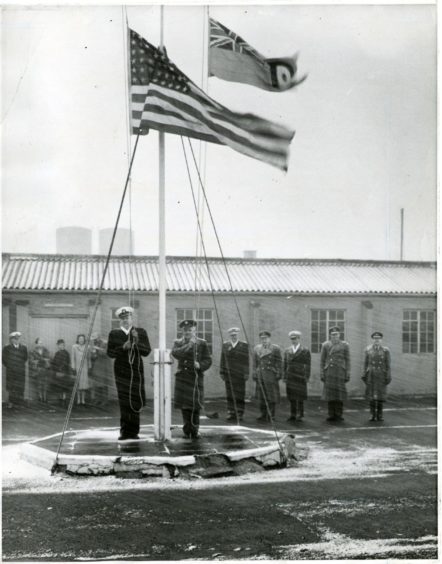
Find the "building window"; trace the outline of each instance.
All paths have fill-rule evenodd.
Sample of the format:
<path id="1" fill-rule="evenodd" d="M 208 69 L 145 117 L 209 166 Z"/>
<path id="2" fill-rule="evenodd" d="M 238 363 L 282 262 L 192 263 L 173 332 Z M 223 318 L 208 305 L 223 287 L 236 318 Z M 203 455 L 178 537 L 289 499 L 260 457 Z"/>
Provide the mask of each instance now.
<path id="1" fill-rule="evenodd" d="M 403 312 L 402 333 L 402 347 L 403 353 L 409 353 L 413 354 L 422 353 L 435 353 L 435 311 L 431 311 L 407 310 Z"/>
<path id="2" fill-rule="evenodd" d="M 179 327 L 179 324 L 185 319 L 193 319 L 197 321 L 197 337 L 207 341 L 210 353 L 212 353 L 213 339 L 213 309 L 180 309 L 182 308 L 176 310 L 176 324 L 177 336 L 178 338 L 182 336 L 182 331 Z"/>
<path id="3" fill-rule="evenodd" d="M 321 349 L 322 343 L 328 340 L 328 331 L 333 326 L 338 326 L 341 331 L 341 338 L 345 339 L 345 310 L 319 310 L 311 310 L 311 353 L 319 353 Z"/>

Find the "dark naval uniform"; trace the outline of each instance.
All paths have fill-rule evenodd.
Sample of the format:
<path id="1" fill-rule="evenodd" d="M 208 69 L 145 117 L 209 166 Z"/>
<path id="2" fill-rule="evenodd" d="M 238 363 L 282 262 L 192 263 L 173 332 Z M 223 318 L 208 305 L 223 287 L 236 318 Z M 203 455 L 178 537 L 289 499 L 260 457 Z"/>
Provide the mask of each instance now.
<path id="1" fill-rule="evenodd" d="M 280 346 L 273 344 L 267 345 L 260 344 L 255 346 L 254 353 L 254 380 L 257 381 L 257 392 L 261 414 L 258 420 L 270 420 L 269 412 L 273 418 L 275 414 L 275 406 L 279 401 L 280 397 L 279 388 L 279 381 L 282 376 L 282 356 Z"/>
<path id="2" fill-rule="evenodd" d="M 387 386 L 391 381 L 391 358 L 389 349 L 382 345 L 378 345 L 374 344 L 366 348 L 364 358 L 364 366 L 362 379 L 366 385 L 366 398 L 370 401 L 371 418 L 372 422 L 376 420 L 383 421 L 383 402 L 385 401 L 387 393 Z"/>
<path id="3" fill-rule="evenodd" d="M 241 341 L 237 341 L 235 345 L 230 341 L 223 342 L 220 364 L 220 374 L 225 383 L 227 403 L 228 419 L 233 419 L 237 417 L 241 420 L 243 416 L 245 407 L 245 384 L 249 376 L 249 347 L 248 343 Z"/>
<path id="4" fill-rule="evenodd" d="M 198 437 L 199 422 L 200 410 L 203 406 L 204 386 L 203 376 L 205 371 L 210 368 L 212 361 L 206 340 L 196 338 L 195 341 L 190 340 L 186 342 L 184 338 L 174 340 L 172 352 L 172 356 L 178 360 L 178 367 L 175 377 L 175 383 L 174 404 L 177 409 L 181 409 L 183 418 L 183 431 L 186 437 Z M 194 365 L 196 360 L 200 365 L 200 369 L 196 369 Z"/>
<path id="5" fill-rule="evenodd" d="M 349 344 L 344 341 L 340 341 L 334 345 L 331 341 L 327 341 L 322 345 L 321 352 L 320 365 L 321 379 L 324 383 L 324 398 L 328 403 L 329 420 L 341 420 L 343 412 L 343 402 L 347 397 L 346 384 L 350 378 L 350 357 Z"/>
<path id="6" fill-rule="evenodd" d="M 4 346 L 2 353 L 2 362 L 6 369 L 6 387 L 9 397 L 9 402 L 13 404 L 22 403 L 24 399 L 25 377 L 25 365 L 28 359 L 28 354 L 27 347 L 21 344 L 16 345 L 12 344 Z"/>
<path id="7" fill-rule="evenodd" d="M 283 374 L 283 378 L 286 383 L 287 396 L 290 402 L 291 410 L 291 415 L 290 419 L 294 420 L 296 419 L 301 420 L 304 415 L 304 400 L 307 399 L 307 383 L 310 377 L 311 365 L 311 355 L 308 349 L 299 345 L 295 353 L 292 345 L 284 351 Z"/>
<path id="8" fill-rule="evenodd" d="M 151 349 L 147 334 L 144 329 L 131 327 L 129 335 L 120 328 L 112 330 L 108 335 L 107 353 L 109 357 L 115 359 L 114 366 L 114 373 L 120 408 L 120 434 L 122 439 L 137 437 L 140 427 L 140 412 L 145 403 L 144 370 L 142 358 L 150 355 Z M 130 349 L 124 350 L 123 346 L 129 337 L 132 345 Z M 138 335 L 138 342 L 134 337 L 133 332 L 134 328 Z"/>

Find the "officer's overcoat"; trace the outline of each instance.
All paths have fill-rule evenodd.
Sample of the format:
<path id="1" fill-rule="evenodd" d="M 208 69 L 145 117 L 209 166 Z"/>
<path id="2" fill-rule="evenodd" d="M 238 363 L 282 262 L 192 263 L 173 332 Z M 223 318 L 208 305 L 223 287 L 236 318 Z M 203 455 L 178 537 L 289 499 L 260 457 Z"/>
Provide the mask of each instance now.
<path id="1" fill-rule="evenodd" d="M 389 348 L 380 345 L 377 349 L 375 345 L 371 345 L 365 349 L 364 362 L 364 373 L 362 378 L 366 385 L 366 395 L 367 399 L 372 400 L 385 401 L 387 392 L 386 387 L 391 381 L 391 358 Z"/>
<path id="2" fill-rule="evenodd" d="M 121 328 L 112 330 L 109 334 L 107 348 L 107 353 L 109 357 L 115 359 L 114 366 L 114 373 L 120 407 L 125 408 L 130 408 L 137 411 L 144 405 L 145 401 L 144 370 L 142 356 L 148 356 L 151 351 L 149 340 L 146 331 L 141 328 L 135 328 L 138 335 L 138 343 L 133 348 L 126 350 L 122 348 L 128 337 L 133 343 L 134 339 L 132 331 L 128 336 Z"/>
<path id="3" fill-rule="evenodd" d="M 350 354 L 348 342 L 340 341 L 334 345 L 331 341 L 326 341 L 322 346 L 320 363 L 321 379 L 324 383 L 324 389 L 323 396 L 326 401 L 341 401 L 345 400 L 347 396 L 346 385 L 350 378 Z"/>
<path id="4" fill-rule="evenodd" d="M 249 376 L 249 347 L 248 343 L 239 340 L 234 348 L 231 341 L 225 341 L 222 346 L 222 350 L 220 362 L 220 372 L 221 378 L 227 382 L 229 382 L 229 376 L 232 382 L 240 381 L 242 382 L 247 380 Z"/>
<path id="5" fill-rule="evenodd" d="M 4 346 L 2 353 L 2 362 L 6 369 L 6 388 L 9 394 L 9 400 L 10 402 L 23 400 L 24 396 L 25 380 L 25 364 L 28 359 L 28 354 L 27 347 L 21 344 L 17 348 L 12 344 Z"/>
<path id="6" fill-rule="evenodd" d="M 254 378 L 257 382 L 257 395 L 259 400 L 263 400 L 263 389 L 268 403 L 276 403 L 280 401 L 279 382 L 282 376 L 282 355 L 280 347 L 274 344 L 265 347 L 261 344 L 255 346 L 254 351 Z"/>
<path id="7" fill-rule="evenodd" d="M 178 360 L 178 367 L 175 377 L 175 385 L 174 404 L 177 409 L 193 409 L 198 410 L 203 407 L 204 391 L 204 384 L 203 373 L 210 368 L 212 361 L 206 340 L 197 338 L 195 342 L 191 341 L 185 342 L 184 338 L 174 340 L 172 352 L 172 356 Z M 199 362 L 201 368 L 197 369 L 193 366 L 195 361 Z"/>
<path id="8" fill-rule="evenodd" d="M 307 398 L 307 383 L 310 377 L 311 363 L 311 355 L 309 350 L 305 347 L 299 346 L 296 352 L 293 352 L 293 347 L 287 348 L 284 352 L 283 373 L 283 377 L 287 387 L 287 396 L 290 401 L 299 401 Z"/>

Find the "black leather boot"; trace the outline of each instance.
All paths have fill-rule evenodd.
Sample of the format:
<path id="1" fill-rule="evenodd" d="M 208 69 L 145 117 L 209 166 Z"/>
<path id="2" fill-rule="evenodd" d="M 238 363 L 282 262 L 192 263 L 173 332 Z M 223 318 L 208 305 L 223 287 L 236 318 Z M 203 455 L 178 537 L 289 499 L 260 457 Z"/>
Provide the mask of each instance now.
<path id="1" fill-rule="evenodd" d="M 378 401 L 377 404 L 377 421 L 384 421 L 383 414 L 383 403 L 382 401 Z"/>
<path id="2" fill-rule="evenodd" d="M 372 422 L 376 421 L 376 402 L 372 400 L 371 402 L 370 400 L 370 408 L 371 416 L 370 421 Z"/>

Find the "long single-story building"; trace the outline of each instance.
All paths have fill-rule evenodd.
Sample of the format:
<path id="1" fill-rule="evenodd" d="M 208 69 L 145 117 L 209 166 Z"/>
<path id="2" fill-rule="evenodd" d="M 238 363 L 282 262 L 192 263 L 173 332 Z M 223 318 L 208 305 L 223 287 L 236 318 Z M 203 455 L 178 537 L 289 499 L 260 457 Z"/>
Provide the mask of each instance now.
<path id="1" fill-rule="evenodd" d="M 288 331 L 295 329 L 302 331 L 302 343 L 312 351 L 312 372 L 309 388 L 310 396 L 320 396 L 322 389 L 319 375 L 321 343 L 327 339 L 329 326 L 338 325 L 350 346 L 352 366 L 348 391 L 353 396 L 362 396 L 364 388 L 361 378 L 364 348 L 371 342 L 370 335 L 375 329 L 383 332 L 385 345 L 390 348 L 392 357 L 391 394 L 436 394 L 436 264 L 431 262 L 293 259 L 198 258 L 173 256 L 167 258 L 167 341 L 171 345 L 179 333 L 178 324 L 182 319 L 192 317 L 198 320 L 198 334 L 209 342 L 213 357 L 213 366 L 206 374 L 206 397 L 222 396 L 225 392 L 218 372 L 221 344 L 230 326 L 242 327 L 241 339 L 257 344 L 259 330 L 266 329 L 272 333 L 272 341 L 284 348 L 289 346 Z M 31 349 L 36 338 L 40 337 L 53 355 L 57 338 L 64 338 L 68 351 L 79 333 L 87 333 L 95 305 L 106 260 L 105 256 L 18 254 L 5 254 L 3 259 L 2 337 L 5 345 L 10 331 L 21 330 L 23 343 Z M 106 337 L 111 328 L 119 325 L 114 312 L 122 305 L 134 304 L 136 325 L 146 328 L 153 348 L 158 345 L 158 256 L 119 256 L 111 258 L 100 296 L 94 330 Z M 148 396 L 152 397 L 152 382 L 148 376 L 146 384 Z M 146 361 L 146 375 L 151 373 L 150 356 Z M 252 378 L 249 379 L 249 394 L 253 391 Z"/>

